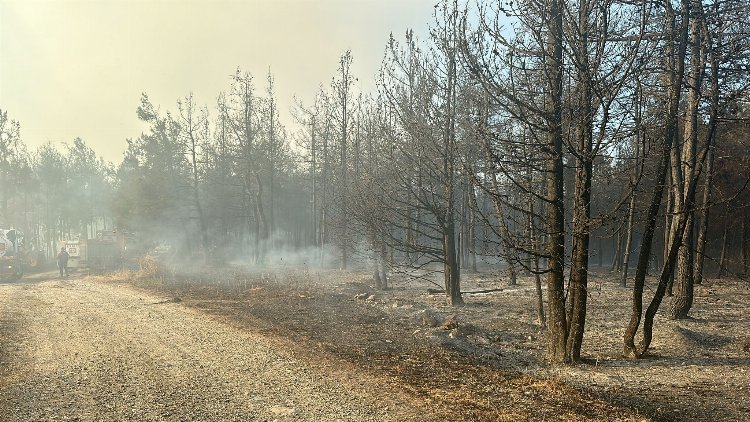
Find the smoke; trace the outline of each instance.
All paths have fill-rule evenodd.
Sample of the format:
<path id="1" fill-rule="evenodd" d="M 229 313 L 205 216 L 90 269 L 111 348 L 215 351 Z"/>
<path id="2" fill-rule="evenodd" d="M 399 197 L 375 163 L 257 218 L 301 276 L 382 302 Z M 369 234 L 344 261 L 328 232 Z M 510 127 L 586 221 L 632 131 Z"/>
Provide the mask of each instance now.
<path id="1" fill-rule="evenodd" d="M 230 265 L 239 266 L 244 268 L 274 270 L 279 271 L 305 269 L 312 270 L 330 269 L 335 268 L 340 264 L 340 251 L 331 245 L 317 246 L 308 246 L 299 248 L 284 244 L 279 244 L 269 240 L 264 242 L 260 242 L 257 247 L 252 248 L 247 256 L 241 256 L 229 261 Z"/>

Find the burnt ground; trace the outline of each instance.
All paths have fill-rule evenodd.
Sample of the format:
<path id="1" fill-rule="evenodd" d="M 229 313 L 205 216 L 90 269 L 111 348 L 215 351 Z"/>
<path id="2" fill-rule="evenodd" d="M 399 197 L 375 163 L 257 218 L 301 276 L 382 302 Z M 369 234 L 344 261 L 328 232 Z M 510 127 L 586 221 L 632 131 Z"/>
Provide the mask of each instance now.
<path id="1" fill-rule="evenodd" d="M 167 300 L 210 314 L 223 322 L 273 338 L 307 359 L 333 371 L 365 373 L 383 381 L 386 388 L 405 392 L 447 419 L 466 420 L 649 420 L 740 421 L 750 419 L 750 310 L 750 283 L 733 280 L 708 280 L 697 289 L 691 320 L 670 321 L 661 313 L 657 316 L 651 355 L 641 360 L 622 359 L 622 335 L 630 310 L 630 289 L 619 288 L 615 277 L 605 273 L 591 275 L 587 327 L 583 352 L 589 363 L 575 366 L 549 366 L 545 361 L 545 333 L 536 320 L 533 279 L 521 278 L 517 286 L 511 286 L 497 273 L 463 274 L 462 289 L 466 291 L 502 289 L 488 293 L 464 295 L 465 307 L 446 306 L 443 295 L 427 292 L 435 284 L 395 274 L 390 291 L 375 291 L 367 274 L 329 270 L 292 270 L 258 271 L 238 268 L 154 277 L 127 273 L 90 279 L 97 282 L 120 282 L 129 278 L 128 283 L 159 294 Z M 651 279 L 645 300 L 654 283 Z"/>

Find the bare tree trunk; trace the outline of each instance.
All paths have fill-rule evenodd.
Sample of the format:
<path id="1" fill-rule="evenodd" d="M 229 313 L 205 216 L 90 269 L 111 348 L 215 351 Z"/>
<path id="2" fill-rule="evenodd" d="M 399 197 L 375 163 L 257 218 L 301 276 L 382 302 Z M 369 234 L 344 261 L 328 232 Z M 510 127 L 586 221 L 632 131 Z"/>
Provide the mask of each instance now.
<path id="1" fill-rule="evenodd" d="M 584 158 L 577 166 L 576 189 L 576 196 L 574 200 L 574 222 L 569 295 L 568 314 L 568 322 L 569 326 L 567 343 L 568 355 L 573 362 L 579 362 L 586 316 L 589 249 L 590 212 L 592 161 L 588 158 Z M 589 154 L 591 145 L 589 142 L 588 147 Z"/>
<path id="2" fill-rule="evenodd" d="M 750 252 L 750 248 L 748 244 L 749 239 L 748 238 L 748 232 L 750 229 L 750 225 L 748 225 L 746 220 L 744 217 L 742 220 L 742 248 L 743 270 L 743 274 L 748 274 L 748 264 Z"/>
<path id="3" fill-rule="evenodd" d="M 688 213 L 681 213 L 674 224 L 676 225 L 675 235 L 669 249 L 669 254 L 661 273 L 658 285 L 653 298 L 644 316 L 643 333 L 643 338 L 636 356 L 643 356 L 649 348 L 652 339 L 654 318 L 666 291 L 670 274 L 674 272 L 675 267 L 679 250 L 682 243 L 682 239 L 688 231 L 687 226 L 691 219 Z M 697 184 L 697 177 L 701 171 L 698 171 L 695 178 L 692 178 L 688 186 L 685 197 L 686 202 L 690 203 L 694 201 L 695 192 Z M 709 144 L 706 148 L 711 148 Z M 702 159 L 705 159 L 705 153 Z"/>
<path id="4" fill-rule="evenodd" d="M 677 288 L 670 307 L 670 317 L 673 319 L 686 319 L 693 302 L 693 281 L 693 246 L 694 218 L 692 212 L 688 212 L 685 232 L 683 236 L 682 243 L 678 252 L 678 261 L 676 267 L 677 276 L 672 278 L 677 282 L 673 283 Z"/>
<path id="5" fill-rule="evenodd" d="M 255 204 L 256 208 L 256 214 L 258 218 L 260 226 L 259 238 L 260 242 L 258 253 L 259 253 L 259 262 L 265 262 L 267 243 L 269 236 L 269 226 L 264 207 L 264 189 L 262 180 L 259 172 L 255 171 L 255 178 L 258 184 L 258 188 L 256 192 Z"/>
<path id="6" fill-rule="evenodd" d="M 412 249 L 415 247 L 416 243 L 414 235 L 414 225 L 415 219 L 413 215 L 414 214 L 412 201 L 414 196 L 412 191 L 407 192 L 408 198 L 406 216 L 406 242 L 408 246 L 405 248 L 406 260 L 408 263 L 412 263 L 412 255 L 411 257 Z"/>
<path id="7" fill-rule="evenodd" d="M 665 262 L 654 297 L 646 312 L 644 317 L 643 336 L 638 352 L 637 356 L 643 356 L 649 348 L 652 337 L 654 318 L 662 300 L 667 287 L 669 276 L 674 270 L 677 258 L 680 247 L 683 243 L 683 237 L 688 232 L 688 228 L 691 218 L 689 213 L 681 213 L 676 223 L 675 235 L 670 246 L 668 260 Z M 703 152 L 701 159 L 693 176 L 689 180 L 688 186 L 685 192 L 685 202 L 691 205 L 694 201 L 698 178 L 699 178 L 707 153 L 711 146 L 710 141 L 713 137 L 716 125 L 716 105 L 718 102 L 718 89 L 714 83 L 711 114 L 708 125 L 709 131 L 708 141 Z M 685 2 L 683 2 L 683 9 L 687 17 L 689 8 L 685 7 Z"/>
<path id="8" fill-rule="evenodd" d="M 664 131 L 664 140 L 662 148 L 662 152 L 656 173 L 656 182 L 647 215 L 633 289 L 632 310 L 630 320 L 624 335 L 624 356 L 640 357 L 650 343 L 651 330 L 654 316 L 666 288 L 667 279 L 673 270 L 673 259 L 665 260 L 659 287 L 652 302 L 647 311 L 644 326 L 644 340 L 639 351 L 635 346 L 635 337 L 642 318 L 642 300 L 646 274 L 649 262 L 657 215 L 660 207 L 671 150 L 677 134 L 678 113 L 680 100 L 688 31 L 689 0 L 682 0 L 682 24 L 678 33 L 675 27 L 674 12 L 669 2 L 665 1 L 667 27 L 666 31 L 668 42 L 667 51 L 669 55 L 669 66 L 670 70 L 668 74 L 669 85 L 667 114 Z M 674 40 L 674 35 L 678 35 L 678 44 L 675 49 Z M 674 256 L 678 248 L 674 247 Z"/>
<path id="9" fill-rule="evenodd" d="M 636 356 L 643 356 L 648 350 L 652 339 L 654 318 L 666 290 L 670 271 L 674 271 L 675 263 L 679 249 L 683 242 L 683 237 L 688 231 L 687 226 L 691 219 L 689 213 L 681 213 L 677 219 L 675 235 L 670 246 L 668 259 L 664 265 L 654 297 L 645 314 L 643 328 L 643 338 Z M 711 52 L 711 67 L 712 75 L 710 109 L 705 146 L 700 153 L 700 159 L 695 158 L 697 164 L 687 180 L 687 187 L 684 192 L 684 203 L 689 205 L 694 203 L 697 183 L 705 163 L 706 156 L 711 147 L 711 141 L 714 137 L 717 123 L 719 102 L 718 75 L 718 60 Z M 677 56 L 684 58 L 684 53 L 687 35 L 688 17 L 692 16 L 690 0 L 682 0 L 682 25 L 680 35 L 680 51 Z M 702 16 L 702 4 L 696 1 L 692 4 L 696 9 L 694 15 Z M 674 103 L 670 102 L 670 110 Z M 667 128 L 673 125 L 668 123 Z M 672 123 L 677 123 L 675 118 Z M 664 3 L 669 7 L 670 3 Z"/>
<path id="10" fill-rule="evenodd" d="M 249 204 L 252 209 L 253 219 L 252 223 L 253 235 L 253 249 L 252 254 L 254 263 L 259 263 L 262 261 L 261 246 L 261 224 L 260 222 L 261 218 L 259 214 L 259 208 L 257 204 L 257 197 L 248 191 L 250 203 Z"/>
<path id="11" fill-rule="evenodd" d="M 533 264 L 532 268 L 535 279 L 535 287 L 537 303 L 537 321 L 542 327 L 546 327 L 546 320 L 544 306 L 540 272 L 539 257 L 537 253 L 533 253 L 532 255 Z M 537 251 L 538 247 L 536 228 L 533 220 L 534 218 L 534 200 L 530 195 L 527 204 L 529 209 L 528 222 L 530 243 L 532 251 Z"/>
<path id="12" fill-rule="evenodd" d="M 709 220 L 709 216 L 711 204 L 711 194 L 713 174 L 713 169 L 714 151 L 712 147 L 708 152 L 707 165 L 703 195 L 703 215 L 700 226 L 696 248 L 695 283 L 697 285 L 702 284 L 704 267 L 705 253 L 707 242 L 707 235 Z"/>
<path id="13" fill-rule="evenodd" d="M 470 259 L 470 268 L 472 272 L 478 272 L 477 266 L 476 247 L 476 197 L 473 186 L 469 183 L 468 189 L 471 197 L 469 211 L 469 217 L 468 240 Z"/>
<path id="14" fill-rule="evenodd" d="M 623 258 L 623 268 L 620 286 L 626 288 L 632 250 L 635 204 L 635 199 L 636 193 L 634 189 L 631 195 L 627 213 L 627 218 L 626 241 L 625 250 Z M 640 80 L 638 80 L 636 91 L 636 126 L 638 130 L 635 137 L 635 161 L 632 174 L 630 179 L 631 187 L 635 188 L 639 171 L 640 157 L 641 131 L 642 114 L 641 109 L 641 91 Z"/>
<path id="15" fill-rule="evenodd" d="M 267 227 L 269 248 L 272 250 L 277 246 L 275 244 L 276 240 L 275 230 L 276 232 L 275 221 L 276 216 L 275 209 L 276 196 L 275 183 L 275 174 L 277 165 L 275 157 L 276 151 L 272 150 L 269 153 L 267 173 L 268 187 L 268 205 Z M 270 126 L 270 133 L 269 138 L 272 144 L 275 145 L 274 112 L 273 100 L 271 101 Z"/>
<path id="16" fill-rule="evenodd" d="M 371 229 L 372 237 L 371 241 L 372 249 L 373 271 L 373 280 L 378 290 L 383 290 L 383 282 L 381 276 L 380 269 L 381 249 L 381 245 L 375 240 L 376 236 L 374 233 L 374 229 Z"/>
<path id="17" fill-rule="evenodd" d="M 672 184 L 671 179 L 672 181 L 671 171 L 668 171 L 665 177 L 668 179 L 664 182 L 667 187 L 664 228 L 662 243 L 662 262 L 666 262 L 667 259 L 669 246 L 671 241 L 672 231 L 672 226 L 674 207 L 673 192 L 671 188 Z"/>
<path id="18" fill-rule="evenodd" d="M 456 249 L 455 210 L 455 165 L 456 129 L 455 125 L 456 101 L 456 69 L 455 30 L 457 10 L 451 12 L 451 40 L 449 41 L 446 104 L 447 118 L 443 142 L 443 176 L 446 182 L 444 194 L 446 199 L 446 208 L 442 225 L 443 233 L 443 250 L 444 266 L 445 288 L 449 303 L 454 306 L 463 304 L 460 285 L 460 271 Z"/>
<path id="19" fill-rule="evenodd" d="M 197 161 L 197 151 L 196 153 L 197 146 L 195 141 L 193 138 L 192 157 L 192 192 L 194 205 L 197 211 L 201 236 L 201 244 L 204 263 L 209 260 L 209 246 L 207 226 L 206 220 L 200 199 L 199 188 L 199 179 Z"/>
<path id="20" fill-rule="evenodd" d="M 672 201 L 670 213 L 671 217 L 669 237 L 669 242 L 665 243 L 665 262 L 668 256 L 671 244 L 676 237 L 676 231 L 679 229 L 674 220 L 679 218 L 681 213 L 685 211 L 685 206 L 682 188 L 685 181 L 685 177 L 683 173 L 681 147 L 680 143 L 675 141 L 672 145 L 671 154 L 671 167 L 670 178 L 671 182 L 670 189 Z M 675 275 L 674 273 L 669 276 L 667 288 L 667 296 L 673 296 L 673 288 Z"/>
<path id="21" fill-rule="evenodd" d="M 444 230 L 443 245 L 444 267 L 444 276 L 446 293 L 449 304 L 454 306 L 463 304 L 463 301 L 460 288 L 460 270 L 458 264 L 454 223 L 450 220 Z"/>
<path id="22" fill-rule="evenodd" d="M 507 221 L 502 201 L 502 197 L 497 175 L 494 167 L 495 163 L 491 153 L 489 145 L 485 143 L 486 159 L 489 164 L 487 172 L 492 190 L 491 198 L 498 224 L 498 232 L 500 243 L 500 255 L 506 263 L 508 273 L 510 277 L 509 285 L 513 286 L 517 284 L 517 271 L 516 266 L 517 260 L 517 252 L 514 245 L 507 225 Z M 488 117 L 484 115 L 485 122 Z"/>
<path id="23" fill-rule="evenodd" d="M 722 278 L 725 274 L 727 269 L 728 249 L 729 245 L 729 236 L 728 229 L 729 225 L 728 224 L 724 226 L 724 230 L 722 240 L 722 246 L 717 277 L 718 279 Z M 729 213 L 726 213 L 725 221 L 727 221 L 729 217 Z"/>
<path id="24" fill-rule="evenodd" d="M 572 362 L 580 361 L 584 332 L 587 307 L 590 233 L 591 229 L 591 188 L 593 168 L 593 115 L 591 79 L 587 74 L 589 67 L 588 45 L 589 12 L 588 3 L 579 3 L 579 28 L 585 28 L 580 35 L 580 44 L 576 46 L 577 66 L 578 111 L 581 115 L 577 123 L 576 134 L 578 141 L 576 156 L 575 190 L 573 204 L 573 226 L 570 277 L 567 317 L 568 329 L 567 349 L 566 353 Z"/>
<path id="25" fill-rule="evenodd" d="M 330 214 L 329 210 L 328 191 L 330 182 L 329 171 L 330 162 L 329 155 L 328 141 L 330 134 L 330 122 L 326 122 L 322 143 L 322 151 L 323 157 L 321 181 L 322 182 L 321 191 L 321 207 L 319 228 L 319 245 L 321 249 L 321 254 L 325 253 L 324 246 L 328 244 L 330 230 L 329 225 Z"/>
<path id="26" fill-rule="evenodd" d="M 621 287 L 627 287 L 627 279 L 630 262 L 630 256 L 632 252 L 633 228 L 633 223 L 635 203 L 635 192 L 633 192 L 628 208 L 627 225 L 625 237 L 625 250 L 622 259 L 622 274 L 620 284 Z"/>
<path id="27" fill-rule="evenodd" d="M 381 273 L 380 278 L 382 285 L 383 290 L 387 290 L 390 287 L 388 281 L 388 270 L 387 272 L 388 265 L 387 246 L 385 242 L 382 238 L 380 242 L 380 260 L 379 258 L 380 265 L 380 269 Z"/>
<path id="28" fill-rule="evenodd" d="M 676 279 L 676 292 L 670 307 L 670 316 L 674 319 L 682 319 L 687 317 L 693 302 L 694 286 L 694 229 L 695 223 L 694 198 L 687 197 L 687 190 L 690 184 L 694 183 L 698 142 L 698 122 L 699 104 L 701 100 L 701 89 L 705 64 L 701 33 L 702 29 L 701 13 L 693 13 L 691 21 L 691 71 L 688 78 L 687 121 L 685 125 L 683 146 L 680 164 L 683 168 L 682 174 L 683 178 L 682 183 L 678 187 L 683 198 L 682 207 L 679 211 L 687 214 L 686 232 L 683 237 L 678 256 Z M 697 12 L 701 4 L 694 4 L 693 9 Z"/>
<path id="29" fill-rule="evenodd" d="M 548 86 L 545 106 L 547 113 L 546 156 L 547 247 L 548 263 L 547 284 L 548 306 L 547 356 L 550 361 L 560 363 L 568 362 L 571 358 L 566 352 L 566 347 L 568 332 L 566 319 L 564 285 L 565 231 L 563 185 L 564 181 L 563 166 L 562 137 L 562 79 L 563 75 L 562 52 L 563 27 L 562 20 L 562 0 L 550 0 L 549 5 L 545 66 Z"/>
<path id="30" fill-rule="evenodd" d="M 620 272 L 622 266 L 621 262 L 622 256 L 622 244 L 623 234 L 622 236 L 623 226 L 619 225 L 617 230 L 613 238 L 614 244 L 614 253 L 612 258 L 612 262 L 610 270 L 612 272 Z"/>
<path id="31" fill-rule="evenodd" d="M 341 58 L 341 84 L 339 88 L 339 99 L 342 108 L 341 123 L 340 168 L 340 186 L 341 194 L 340 198 L 341 220 L 341 267 L 345 270 L 348 266 L 349 240 L 348 227 L 349 223 L 348 216 L 348 127 L 349 114 L 348 107 L 351 83 L 350 67 L 352 60 L 350 52 L 348 50 L 345 55 Z"/>
<path id="32" fill-rule="evenodd" d="M 312 115 L 310 124 L 311 136 L 311 161 L 310 174 L 312 186 L 311 193 L 311 222 L 312 244 L 316 246 L 320 245 L 318 243 L 317 196 L 317 160 L 316 127 L 316 117 Z"/>
<path id="33" fill-rule="evenodd" d="M 494 192 L 493 201 L 495 208 L 500 238 L 501 254 L 506 263 L 508 269 L 508 273 L 510 278 L 509 285 L 513 286 L 517 284 L 516 251 L 513 245 L 507 225 L 507 222 L 502 201 L 499 195 L 500 190 L 494 170 L 489 171 L 492 182 Z"/>

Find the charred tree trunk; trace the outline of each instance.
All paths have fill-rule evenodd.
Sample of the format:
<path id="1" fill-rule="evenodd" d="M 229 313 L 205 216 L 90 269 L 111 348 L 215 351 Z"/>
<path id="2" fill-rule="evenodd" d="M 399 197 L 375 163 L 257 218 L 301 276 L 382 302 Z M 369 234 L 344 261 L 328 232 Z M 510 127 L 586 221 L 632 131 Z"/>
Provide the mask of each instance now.
<path id="1" fill-rule="evenodd" d="M 467 188 L 469 199 L 469 203 L 468 210 L 469 214 L 468 229 L 468 240 L 467 238 L 470 266 L 470 270 L 475 273 L 478 272 L 477 266 L 476 247 L 476 210 L 477 204 L 476 195 L 473 184 L 469 181 Z"/>
<path id="2" fill-rule="evenodd" d="M 619 225 L 617 229 L 613 238 L 614 244 L 613 246 L 614 252 L 612 259 L 612 262 L 610 270 L 612 272 L 620 272 L 622 265 L 622 252 L 623 226 Z"/>
<path id="3" fill-rule="evenodd" d="M 622 259 L 622 275 L 620 281 L 620 287 L 627 287 L 627 280 L 630 261 L 630 256 L 632 252 L 633 232 L 633 223 L 635 203 L 635 192 L 633 192 L 629 204 L 628 209 L 627 224 L 625 238 L 625 250 Z"/>
<path id="4" fill-rule="evenodd" d="M 748 225 L 746 220 L 747 219 L 743 218 L 742 223 L 742 248 L 743 270 L 743 274 L 748 274 L 748 263 L 750 260 L 750 249 L 748 233 L 750 229 L 750 225 Z"/>
<path id="5" fill-rule="evenodd" d="M 200 200 L 199 187 L 199 179 L 197 161 L 197 144 L 191 133 L 191 138 L 193 138 L 192 159 L 192 187 L 193 201 L 197 212 L 201 236 L 201 243 L 204 262 L 208 261 L 209 257 L 209 245 L 207 225 L 202 205 Z"/>
<path id="6" fill-rule="evenodd" d="M 382 285 L 382 289 L 386 290 L 390 287 L 388 281 L 388 254 L 387 245 L 383 239 L 381 239 L 380 243 L 380 257 L 379 261 L 380 265 L 380 272 L 381 270 L 380 278 Z"/>
<path id="7" fill-rule="evenodd" d="M 727 223 L 724 228 L 722 239 L 722 246 L 719 263 L 719 267 L 717 275 L 717 278 L 722 278 L 726 274 L 727 268 L 728 253 L 729 243 L 729 236 L 728 229 L 729 225 Z M 728 221 L 729 213 L 726 213 L 725 221 Z"/>
<path id="8" fill-rule="evenodd" d="M 348 175 L 349 168 L 348 157 L 348 150 L 349 110 L 348 110 L 351 82 L 350 67 L 352 58 L 349 51 L 341 58 L 341 84 L 339 88 L 339 100 L 341 104 L 341 113 L 340 176 L 340 221 L 341 227 L 340 231 L 341 263 L 341 268 L 345 269 L 348 267 L 349 243 L 349 218 L 348 214 L 349 210 L 348 203 L 349 184 Z"/>
<path id="9" fill-rule="evenodd" d="M 593 116 L 591 80 L 589 76 L 588 38 L 589 16 L 588 3 L 580 3 L 579 11 L 580 44 L 575 48 L 579 68 L 577 69 L 578 107 L 581 114 L 577 123 L 577 134 L 575 187 L 573 205 L 573 227 L 571 257 L 570 280 L 568 295 L 568 312 L 567 317 L 568 329 L 567 348 L 566 353 L 572 362 L 580 361 L 585 325 L 587 306 L 587 293 L 589 262 L 589 249 L 591 225 L 591 188 L 593 168 Z"/>
<path id="10" fill-rule="evenodd" d="M 664 228 L 662 245 L 662 262 L 666 262 L 668 255 L 669 246 L 672 240 L 673 232 L 672 226 L 674 210 L 674 193 L 671 188 L 672 184 L 672 172 L 668 170 L 666 177 L 665 183 L 668 188 L 666 195 L 666 202 Z M 670 286 L 668 295 L 671 295 L 671 288 Z M 671 284 L 673 280 L 670 279 L 669 283 Z"/>
<path id="11" fill-rule="evenodd" d="M 547 219 L 546 226 L 548 263 L 547 284 L 548 306 L 547 355 L 550 361 L 560 363 L 568 362 L 570 358 L 566 351 L 567 336 L 568 336 L 566 317 L 564 287 L 565 231 L 563 185 L 564 180 L 562 142 L 562 83 L 563 73 L 562 54 L 563 26 L 562 22 L 563 8 L 561 0 L 551 0 L 549 4 L 549 16 L 546 46 L 545 67 L 548 85 L 546 103 L 547 120 L 546 147 L 546 193 Z"/>
<path id="12" fill-rule="evenodd" d="M 627 214 L 627 219 L 626 238 L 625 251 L 623 257 L 623 270 L 620 284 L 623 288 L 627 286 L 627 280 L 630 263 L 630 257 L 632 253 L 633 234 L 636 192 L 635 188 L 637 181 L 639 169 L 640 159 L 641 131 L 642 114 L 641 107 L 641 84 L 638 80 L 636 90 L 636 126 L 638 130 L 635 137 L 635 161 L 630 179 L 631 188 L 633 189 L 629 203 Z"/>
<path id="13" fill-rule="evenodd" d="M 448 59 L 446 101 L 446 119 L 443 137 L 443 170 L 445 205 L 441 226 L 443 233 L 443 253 L 445 288 L 449 304 L 456 306 L 463 304 L 460 283 L 460 271 L 458 255 L 460 253 L 456 248 L 456 229 L 455 225 L 456 199 L 455 163 L 456 133 L 455 119 L 456 113 L 456 48 L 455 31 L 452 31 L 448 40 Z M 457 14 L 457 10 L 452 10 L 450 20 L 450 26 L 455 29 Z"/>
<path id="14" fill-rule="evenodd" d="M 375 240 L 377 236 L 372 235 L 371 243 L 372 247 L 373 273 L 373 280 L 377 290 L 384 290 L 383 281 L 381 277 L 380 269 L 381 249 L 379 243 Z M 371 229 L 371 233 L 375 233 L 373 229 Z"/>
<path id="15" fill-rule="evenodd" d="M 705 253 L 707 242 L 707 236 L 711 203 L 711 194 L 713 174 L 713 164 L 714 156 L 713 147 L 708 152 L 706 173 L 705 176 L 705 182 L 703 194 L 703 214 L 699 230 L 696 248 L 695 283 L 697 285 L 702 284 L 704 267 Z"/>
<path id="16" fill-rule="evenodd" d="M 687 214 L 686 231 L 683 237 L 678 256 L 676 279 L 676 291 L 670 307 L 670 316 L 674 319 L 683 319 L 687 317 L 693 302 L 694 278 L 694 213 L 695 200 L 687 196 L 689 184 L 694 183 L 698 142 L 698 122 L 699 104 L 701 100 L 701 89 L 705 64 L 701 33 L 702 26 L 699 12 L 694 14 L 691 23 L 692 42 L 691 47 L 691 71 L 688 78 L 687 121 L 685 125 L 683 149 L 680 164 L 683 168 L 682 174 L 683 180 L 679 187 L 680 193 L 683 197 L 682 207 L 679 211 Z M 694 4 L 693 8 L 696 13 L 699 9 L 700 4 Z"/>
<path id="17" fill-rule="evenodd" d="M 633 288 L 633 293 L 631 317 L 624 335 L 624 356 L 640 357 L 650 343 L 651 331 L 654 316 L 664 294 L 669 277 L 673 270 L 673 260 L 669 259 L 665 261 L 658 289 L 652 302 L 647 311 L 644 326 L 644 340 L 639 351 L 635 346 L 635 337 L 642 318 L 642 301 L 646 275 L 649 262 L 657 215 L 660 207 L 671 150 L 676 138 L 679 108 L 688 32 L 689 0 L 682 0 L 682 23 L 678 33 L 675 27 L 675 15 L 670 3 L 665 1 L 667 27 L 666 31 L 668 42 L 667 50 L 670 54 L 668 79 L 669 83 L 668 103 L 661 157 L 657 167 L 656 178 L 657 183 L 654 188 L 646 219 Z M 678 39 L 678 44 L 675 49 L 674 38 Z M 674 247 L 674 256 L 678 248 Z"/>
<path id="18" fill-rule="evenodd" d="M 537 321 L 542 327 L 546 327 L 546 321 L 540 272 L 539 257 L 537 253 L 531 253 L 533 264 L 532 268 L 535 281 L 535 287 L 537 307 Z M 538 250 L 538 243 L 536 229 L 534 222 L 534 201 L 532 197 L 529 197 L 527 204 L 529 209 L 528 220 L 528 228 L 531 250 L 535 252 Z"/>
<path id="19" fill-rule="evenodd" d="M 328 244 L 330 227 L 329 229 L 330 212 L 329 211 L 330 207 L 328 199 L 328 192 L 330 181 L 329 173 L 330 159 L 329 154 L 328 141 L 330 134 L 330 122 L 327 122 L 325 128 L 324 135 L 322 141 L 322 148 L 323 160 L 321 172 L 321 207 L 319 227 L 319 246 L 321 249 L 321 254 L 324 254 L 324 246 Z"/>
<path id="20" fill-rule="evenodd" d="M 494 171 L 490 171 L 494 193 L 493 198 L 500 237 L 501 255 L 506 263 L 508 269 L 508 273 L 510 278 L 509 285 L 513 286 L 517 284 L 516 251 L 513 245 L 509 230 L 508 230 L 506 217 L 505 215 L 496 174 L 495 176 Z"/>
<path id="21" fill-rule="evenodd" d="M 315 246 L 319 245 L 318 241 L 317 198 L 317 160 L 316 125 L 316 117 L 312 115 L 310 124 L 311 136 L 311 158 L 310 175 L 312 187 L 311 190 L 311 243 Z"/>
<path id="22" fill-rule="evenodd" d="M 568 322 L 569 326 L 567 344 L 567 353 L 572 361 L 576 362 L 580 360 L 580 355 L 583 338 L 586 314 L 589 249 L 590 215 L 591 187 L 592 163 L 590 156 L 590 142 L 588 146 L 580 145 L 584 147 L 583 158 L 578 161 L 574 203 L 574 220 L 572 250 L 570 284 L 568 302 Z M 585 137 L 581 142 L 586 142 Z"/>
<path id="23" fill-rule="evenodd" d="M 259 248 L 258 252 L 259 262 L 264 262 L 266 253 L 267 244 L 269 236 L 269 226 L 264 207 L 264 188 L 262 179 L 259 172 L 255 171 L 255 177 L 258 187 L 255 200 L 256 214 L 260 225 L 259 230 Z"/>
<path id="24" fill-rule="evenodd" d="M 444 230 L 443 241 L 444 275 L 445 289 L 448 302 L 451 305 L 462 305 L 463 301 L 460 288 L 460 270 L 458 264 L 458 259 L 456 246 L 455 229 L 454 222 L 449 220 Z"/>
<path id="25" fill-rule="evenodd" d="M 476 243 L 476 211 L 472 208 L 470 211 L 470 223 L 469 234 L 470 256 L 470 268 L 472 272 L 478 272 L 477 262 Z"/>

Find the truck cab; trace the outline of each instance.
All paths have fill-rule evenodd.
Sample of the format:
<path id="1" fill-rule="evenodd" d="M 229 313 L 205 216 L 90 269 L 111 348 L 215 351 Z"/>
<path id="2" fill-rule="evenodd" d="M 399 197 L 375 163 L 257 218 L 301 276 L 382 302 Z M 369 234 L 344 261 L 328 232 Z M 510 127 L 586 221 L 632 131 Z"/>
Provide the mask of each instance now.
<path id="1" fill-rule="evenodd" d="M 19 230 L 12 229 L 0 229 L 0 278 L 5 279 L 18 279 L 22 277 L 24 272 L 23 263 L 24 239 L 23 235 Z"/>

